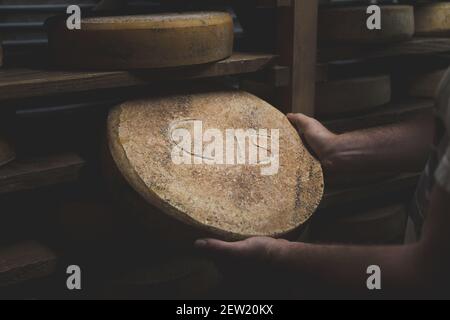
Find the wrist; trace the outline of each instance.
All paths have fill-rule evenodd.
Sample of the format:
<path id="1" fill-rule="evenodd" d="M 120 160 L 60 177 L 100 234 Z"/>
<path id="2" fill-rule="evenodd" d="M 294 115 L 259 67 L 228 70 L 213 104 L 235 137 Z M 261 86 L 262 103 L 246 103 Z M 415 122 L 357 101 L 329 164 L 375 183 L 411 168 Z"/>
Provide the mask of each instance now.
<path id="1" fill-rule="evenodd" d="M 349 161 L 348 154 L 349 153 L 347 140 L 344 134 L 340 134 L 342 135 L 337 135 L 332 139 L 332 143 L 328 143 L 328 147 L 322 154 L 321 161 L 323 166 L 330 172 L 334 172 L 341 171 L 347 166 Z"/>

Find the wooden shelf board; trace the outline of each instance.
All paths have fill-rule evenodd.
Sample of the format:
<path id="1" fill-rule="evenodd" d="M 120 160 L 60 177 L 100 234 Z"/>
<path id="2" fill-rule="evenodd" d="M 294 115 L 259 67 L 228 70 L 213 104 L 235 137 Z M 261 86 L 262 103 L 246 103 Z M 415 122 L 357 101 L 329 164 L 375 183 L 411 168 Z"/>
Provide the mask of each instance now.
<path id="1" fill-rule="evenodd" d="M 47 277 L 55 273 L 57 265 L 57 257 L 53 251 L 40 243 L 34 241 L 30 241 L 12 245 L 0 247 L 0 289 L 33 280 Z"/>
<path id="2" fill-rule="evenodd" d="M 430 99 L 413 98 L 409 98 L 404 101 L 390 103 L 388 105 L 377 108 L 370 112 L 360 115 L 350 115 L 336 119 L 324 119 L 322 121 L 326 127 L 338 133 L 376 126 L 384 125 L 397 122 L 408 117 L 416 115 L 433 108 L 435 104 L 434 100 Z"/>
<path id="3" fill-rule="evenodd" d="M 189 80 L 241 74 L 256 72 L 264 69 L 276 61 L 276 56 L 271 54 L 235 53 L 232 57 L 219 62 L 205 65 L 181 68 L 152 70 L 126 71 L 100 72 L 85 72 L 24 69 L 6 69 L 0 70 L 0 100 L 19 99 L 49 95 L 87 91 L 99 89 L 109 89 L 138 86 L 172 80 Z"/>
<path id="4" fill-rule="evenodd" d="M 348 45 L 324 47 L 319 49 L 319 60 L 323 62 L 329 61 L 353 59 L 373 59 L 417 55 L 426 55 L 439 53 L 450 52 L 450 38 L 414 38 L 414 39 L 407 41 L 390 45 L 378 46 L 354 46 Z"/>
<path id="5" fill-rule="evenodd" d="M 24 160 L 17 160 L 5 166 L 0 168 L 0 194 L 29 190 L 66 183 L 75 182 L 80 178 L 81 169 L 85 166 L 85 161 L 79 156 L 72 153 L 49 156 Z"/>

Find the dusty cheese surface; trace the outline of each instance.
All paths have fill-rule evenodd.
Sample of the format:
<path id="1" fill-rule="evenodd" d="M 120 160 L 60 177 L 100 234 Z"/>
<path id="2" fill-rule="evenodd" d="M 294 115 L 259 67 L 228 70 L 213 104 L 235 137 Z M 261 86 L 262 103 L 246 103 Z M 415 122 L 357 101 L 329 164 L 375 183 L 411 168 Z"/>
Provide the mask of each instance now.
<path id="1" fill-rule="evenodd" d="M 110 114 L 108 124 L 109 147 L 117 166 L 128 182 L 145 200 L 176 219 L 222 236 L 243 237 L 258 235 L 279 236 L 295 229 L 308 220 L 319 205 L 323 192 L 323 174 L 319 162 L 312 157 L 303 145 L 298 134 L 283 114 L 265 102 L 248 93 L 236 91 L 223 91 L 210 93 L 162 97 L 124 103 L 116 108 Z M 201 164 L 194 165 L 176 164 L 172 161 L 172 152 L 174 145 L 170 132 L 172 123 L 187 120 L 202 120 L 203 130 L 217 129 L 223 132 L 227 129 L 278 129 L 280 134 L 279 143 L 279 171 L 276 175 L 265 176 L 261 174 L 261 164 L 254 165 L 246 164 L 239 165 Z"/>

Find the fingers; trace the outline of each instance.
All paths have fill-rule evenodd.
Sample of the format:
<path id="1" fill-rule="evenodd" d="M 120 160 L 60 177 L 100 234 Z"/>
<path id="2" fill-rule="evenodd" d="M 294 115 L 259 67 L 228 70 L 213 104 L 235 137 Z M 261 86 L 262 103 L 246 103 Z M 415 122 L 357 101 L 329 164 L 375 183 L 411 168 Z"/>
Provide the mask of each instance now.
<path id="1" fill-rule="evenodd" d="M 316 124 L 316 120 L 305 115 L 299 113 L 297 114 L 288 114 L 287 116 L 290 121 L 297 129 L 300 133 L 303 133 L 307 131 L 313 126 Z"/>
<path id="2" fill-rule="evenodd" d="M 248 251 L 248 247 L 245 241 L 235 242 L 226 242 L 218 240 L 212 239 L 202 239 L 195 242 L 195 247 L 200 250 L 206 253 L 211 255 L 215 255 L 226 256 L 232 258 L 238 258 L 247 255 Z"/>

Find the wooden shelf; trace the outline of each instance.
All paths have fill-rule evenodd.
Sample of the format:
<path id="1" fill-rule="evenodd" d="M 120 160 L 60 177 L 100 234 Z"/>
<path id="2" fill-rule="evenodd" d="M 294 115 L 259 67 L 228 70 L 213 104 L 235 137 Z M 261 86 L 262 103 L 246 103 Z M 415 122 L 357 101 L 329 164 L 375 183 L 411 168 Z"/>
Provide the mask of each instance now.
<path id="1" fill-rule="evenodd" d="M 374 59 L 396 57 L 404 56 L 438 54 L 439 53 L 450 52 L 450 38 L 414 38 L 412 40 L 385 46 L 338 46 L 319 48 L 319 61 L 324 62 L 329 61 L 353 59 Z"/>
<path id="2" fill-rule="evenodd" d="M 30 190 L 49 186 L 56 185 L 78 181 L 80 177 L 81 169 L 85 166 L 85 161 L 76 154 L 68 153 L 68 154 L 48 156 L 40 158 L 36 158 L 24 160 L 16 160 L 0 169 L 0 194 L 13 192 Z"/>
<path id="3" fill-rule="evenodd" d="M 101 72 L 84 72 L 20 69 L 6 69 L 0 70 L 0 100 L 20 99 L 43 96 L 103 89 L 111 89 L 146 85 L 163 81 L 174 80 L 189 80 L 242 74 L 260 71 L 273 64 L 277 57 L 269 54 L 235 53 L 231 58 L 216 63 L 200 66 L 181 68 L 152 70 Z"/>
<path id="4" fill-rule="evenodd" d="M 389 124 L 400 121 L 408 117 L 413 116 L 434 108 L 435 104 L 434 100 L 430 99 L 411 98 L 404 101 L 398 102 L 394 102 L 382 107 L 374 109 L 373 111 L 360 115 L 348 115 L 339 119 L 327 120 L 322 120 L 325 126 L 334 132 L 338 133 Z"/>
<path id="5" fill-rule="evenodd" d="M 348 188 L 339 188 L 326 191 L 326 192 L 320 206 L 320 209 L 327 209 L 338 206 L 347 205 L 358 202 L 368 201 L 382 197 L 400 195 L 407 193 L 405 192 L 413 191 L 417 185 L 420 174 L 415 173 L 413 174 L 405 174 L 382 182 Z"/>

